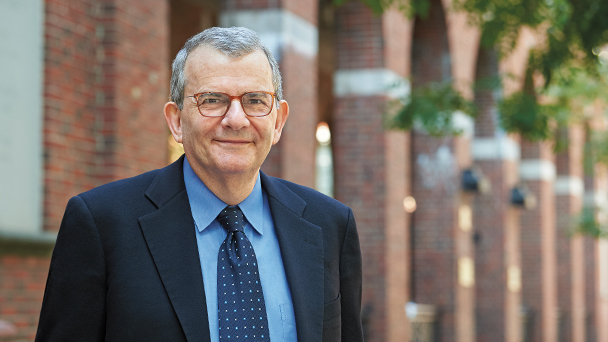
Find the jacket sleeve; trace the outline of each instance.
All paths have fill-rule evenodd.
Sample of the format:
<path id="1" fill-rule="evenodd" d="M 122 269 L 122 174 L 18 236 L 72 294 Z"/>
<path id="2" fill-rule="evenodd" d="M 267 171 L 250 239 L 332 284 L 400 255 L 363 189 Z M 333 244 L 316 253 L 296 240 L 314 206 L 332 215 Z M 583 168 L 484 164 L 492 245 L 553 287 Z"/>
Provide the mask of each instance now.
<path id="1" fill-rule="evenodd" d="M 341 334 L 342 341 L 347 342 L 356 342 L 363 341 L 363 336 L 361 320 L 362 273 L 362 260 L 360 247 L 355 220 L 351 209 L 349 211 L 349 217 L 345 236 L 342 248 L 342 253 L 340 263 L 340 281 L 342 329 Z"/>
<path id="2" fill-rule="evenodd" d="M 106 276 L 104 254 L 99 233 L 89 209 L 81 197 L 75 195 L 68 203 L 61 225 L 51 261 L 36 338 L 35 341 L 103 341 L 105 333 L 105 320 Z"/>

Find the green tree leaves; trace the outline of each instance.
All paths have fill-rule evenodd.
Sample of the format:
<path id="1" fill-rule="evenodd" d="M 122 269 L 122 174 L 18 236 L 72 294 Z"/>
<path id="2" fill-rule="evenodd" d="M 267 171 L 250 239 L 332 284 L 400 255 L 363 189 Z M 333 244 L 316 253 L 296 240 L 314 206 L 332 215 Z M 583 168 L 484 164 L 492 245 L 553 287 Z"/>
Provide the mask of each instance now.
<path id="1" fill-rule="evenodd" d="M 458 111 L 472 116 L 476 116 L 476 110 L 472 102 L 468 101 L 457 91 L 453 87 L 451 82 L 438 82 L 419 87 L 413 89 L 409 97 L 402 102 L 394 102 L 389 108 L 389 116 L 387 119 L 387 125 L 392 128 L 407 130 L 411 129 L 415 124 L 419 124 L 427 133 L 433 136 L 441 136 L 458 134 L 462 133 L 457 126 L 456 128 L 453 121 L 454 113 Z"/>

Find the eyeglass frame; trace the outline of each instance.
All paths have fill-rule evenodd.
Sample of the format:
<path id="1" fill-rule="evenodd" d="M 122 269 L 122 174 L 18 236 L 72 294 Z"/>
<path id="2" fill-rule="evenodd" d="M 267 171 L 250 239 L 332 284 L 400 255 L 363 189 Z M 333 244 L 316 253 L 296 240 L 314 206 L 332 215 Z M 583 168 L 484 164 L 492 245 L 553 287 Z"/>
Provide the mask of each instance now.
<path id="1" fill-rule="evenodd" d="M 221 117 L 225 116 L 231 107 L 234 99 L 238 99 L 242 109 L 246 116 L 251 117 L 263 117 L 267 116 L 272 112 L 274 105 L 276 101 L 277 93 L 274 93 L 266 91 L 251 91 L 253 92 L 248 92 L 238 95 L 233 96 L 226 93 L 220 92 L 204 92 L 196 93 L 190 96 L 186 96 L 186 98 L 192 98 L 199 112 L 199 114 L 205 117 Z M 204 115 L 201 111 L 197 99 L 201 94 L 220 94 L 228 96 L 229 100 L 229 104 L 223 114 L 218 116 L 214 116 Z M 242 97 L 248 94 L 252 94 L 253 93 L 264 93 L 272 96 L 272 101 L 269 112 L 263 115 L 251 115 L 246 112 L 242 102 Z"/>

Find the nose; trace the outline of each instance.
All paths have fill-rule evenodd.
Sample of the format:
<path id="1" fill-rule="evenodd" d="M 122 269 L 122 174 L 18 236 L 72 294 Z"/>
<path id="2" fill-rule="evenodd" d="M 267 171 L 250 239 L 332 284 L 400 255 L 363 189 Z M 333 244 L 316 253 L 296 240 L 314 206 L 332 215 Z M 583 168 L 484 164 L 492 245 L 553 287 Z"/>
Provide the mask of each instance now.
<path id="1" fill-rule="evenodd" d="M 233 99 L 222 121 L 222 125 L 233 130 L 239 130 L 245 127 L 249 126 L 250 123 L 247 116 L 244 112 L 241 104 L 238 99 Z"/>

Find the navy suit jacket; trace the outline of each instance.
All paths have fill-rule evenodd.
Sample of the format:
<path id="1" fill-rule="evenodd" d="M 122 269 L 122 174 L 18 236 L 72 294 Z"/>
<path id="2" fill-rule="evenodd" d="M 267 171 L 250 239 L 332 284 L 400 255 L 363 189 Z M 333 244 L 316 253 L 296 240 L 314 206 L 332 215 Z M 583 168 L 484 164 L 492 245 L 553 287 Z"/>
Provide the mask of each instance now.
<path id="1" fill-rule="evenodd" d="M 74 197 L 68 203 L 52 257 L 36 339 L 42 341 L 209 341 L 209 326 L 194 224 L 183 178 L 183 158 L 162 169 L 149 172 L 136 177 L 107 184 Z M 267 194 L 294 306 L 298 340 L 302 342 L 335 341 L 363 341 L 360 316 L 361 296 L 361 253 L 352 211 L 341 203 L 308 188 L 261 174 L 262 185 Z"/>

